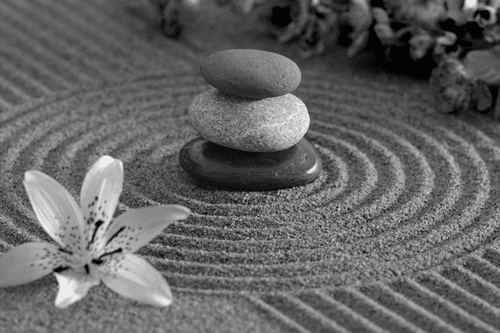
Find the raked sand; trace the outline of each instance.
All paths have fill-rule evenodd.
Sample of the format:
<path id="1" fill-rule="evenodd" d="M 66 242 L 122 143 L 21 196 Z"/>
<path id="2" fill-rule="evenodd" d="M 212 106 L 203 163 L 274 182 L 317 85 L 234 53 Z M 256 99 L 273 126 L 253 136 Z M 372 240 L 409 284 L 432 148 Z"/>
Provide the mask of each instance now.
<path id="1" fill-rule="evenodd" d="M 86 170 L 101 155 L 108 154 L 123 161 L 125 170 L 124 189 L 117 214 L 129 208 L 171 203 L 182 204 L 192 209 L 192 217 L 171 226 L 159 237 L 138 252 L 162 272 L 174 291 L 175 303 L 164 310 L 131 302 L 103 287 L 93 288 L 85 299 L 62 311 L 53 305 L 58 283 L 51 276 L 27 285 L 0 290 L 0 332 L 456 332 L 498 332 L 500 328 L 500 250 L 498 243 L 500 220 L 500 126 L 489 114 L 442 115 L 435 113 L 426 82 L 376 69 L 369 55 L 347 61 L 342 50 L 333 49 L 321 57 L 306 60 L 298 58 L 292 46 L 280 46 L 260 30 L 225 11 L 205 4 L 202 11 L 186 13 L 186 31 L 179 40 L 168 40 L 157 31 L 151 10 L 124 10 L 118 1 L 59 1 L 3 0 L 0 4 L 0 253 L 24 242 L 49 240 L 35 218 L 22 185 L 24 171 L 34 169 L 50 174 L 77 196 Z M 197 136 L 186 115 L 193 97 L 210 88 L 199 74 L 199 62 L 211 52 L 227 48 L 257 48 L 283 53 L 297 62 L 303 73 L 302 82 L 294 93 L 306 103 L 312 120 L 306 138 L 315 145 L 324 163 L 319 179 L 306 186 L 269 192 L 228 191 L 196 184 L 178 165 L 178 149 Z"/>

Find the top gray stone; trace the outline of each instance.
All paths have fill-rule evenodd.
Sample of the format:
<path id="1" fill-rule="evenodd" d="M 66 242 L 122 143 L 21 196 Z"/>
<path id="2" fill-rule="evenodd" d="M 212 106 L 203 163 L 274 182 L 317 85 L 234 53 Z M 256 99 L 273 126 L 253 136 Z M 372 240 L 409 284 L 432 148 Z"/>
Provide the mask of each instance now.
<path id="1" fill-rule="evenodd" d="M 200 67 L 201 74 L 208 83 L 223 92 L 242 97 L 258 99 L 281 96 L 291 92 L 296 89 L 301 80 L 301 72 L 298 66 L 290 59 L 282 55 L 267 51 L 248 49 L 230 49 L 217 52 L 210 55 L 203 60 Z"/>

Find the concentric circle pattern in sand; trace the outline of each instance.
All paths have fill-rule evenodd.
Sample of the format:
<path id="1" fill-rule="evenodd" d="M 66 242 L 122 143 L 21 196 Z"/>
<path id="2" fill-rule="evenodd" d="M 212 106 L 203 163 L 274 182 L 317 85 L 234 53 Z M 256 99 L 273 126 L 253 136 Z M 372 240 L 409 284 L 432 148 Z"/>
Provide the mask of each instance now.
<path id="1" fill-rule="evenodd" d="M 359 81 L 364 88 L 361 93 L 355 78 L 346 83 L 339 77 L 313 78 L 306 74 L 296 94 L 308 105 L 312 121 L 307 137 L 316 147 L 323 160 L 324 169 L 318 180 L 304 187 L 268 192 L 237 192 L 202 186 L 187 176 L 178 164 L 178 150 L 197 135 L 188 122 L 187 111 L 193 96 L 209 88 L 200 78 L 190 75 L 143 77 L 120 84 L 61 95 L 0 114 L 0 194 L 4 203 L 0 210 L 0 245 L 3 250 L 23 242 L 48 238 L 36 222 L 22 185 L 24 171 L 32 169 L 42 170 L 59 181 L 77 197 L 86 169 L 103 153 L 123 160 L 125 168 L 125 184 L 118 213 L 129 208 L 151 205 L 174 203 L 185 205 L 194 212 L 189 219 L 176 223 L 139 252 L 161 270 L 173 287 L 186 290 L 225 291 L 255 290 L 270 291 L 345 285 L 359 282 L 378 281 L 402 275 L 410 275 L 464 256 L 488 244 L 497 233 L 500 189 L 498 167 L 500 152 L 495 125 L 482 118 L 472 124 L 454 117 L 434 114 L 422 94 L 411 91 L 403 94 L 393 86 Z"/>

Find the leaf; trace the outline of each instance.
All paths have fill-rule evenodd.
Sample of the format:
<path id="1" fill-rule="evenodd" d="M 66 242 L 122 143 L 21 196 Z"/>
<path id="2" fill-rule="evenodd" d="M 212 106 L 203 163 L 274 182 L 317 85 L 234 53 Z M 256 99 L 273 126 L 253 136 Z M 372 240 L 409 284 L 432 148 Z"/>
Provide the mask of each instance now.
<path id="1" fill-rule="evenodd" d="M 476 78 L 490 85 L 500 85 L 500 46 L 487 50 L 482 50 L 470 51 L 467 55 L 464 60 L 464 64 L 472 71 Z"/>
<path id="2" fill-rule="evenodd" d="M 478 111 L 483 112 L 487 111 L 492 108 L 493 102 L 493 97 L 489 88 L 485 83 L 479 82 L 475 85 L 474 89 L 474 93 L 476 97 L 477 101 L 476 102 L 476 108 Z"/>
<path id="3" fill-rule="evenodd" d="M 498 93 L 497 96 L 495 103 L 495 112 L 494 116 L 495 120 L 498 120 L 500 117 L 500 93 Z"/>
<path id="4" fill-rule="evenodd" d="M 347 49 L 347 53 L 349 57 L 353 57 L 355 55 L 366 46 L 368 41 L 369 33 L 368 31 L 365 31 L 360 34 L 357 37 L 353 42 Z"/>

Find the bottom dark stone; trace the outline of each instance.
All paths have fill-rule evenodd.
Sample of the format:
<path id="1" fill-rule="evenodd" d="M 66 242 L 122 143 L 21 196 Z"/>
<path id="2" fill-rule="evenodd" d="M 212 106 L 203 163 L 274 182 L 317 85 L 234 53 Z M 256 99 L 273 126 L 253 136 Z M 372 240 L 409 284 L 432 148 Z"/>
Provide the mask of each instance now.
<path id="1" fill-rule="evenodd" d="M 322 168 L 322 162 L 314 147 L 304 138 L 291 147 L 283 151 L 259 153 L 241 151 L 219 146 L 200 137 L 189 142 L 181 148 L 179 155 L 179 162 L 182 168 L 190 175 L 202 183 L 222 187 L 243 190 L 273 190 L 303 185 L 314 181 L 318 176 Z"/>

